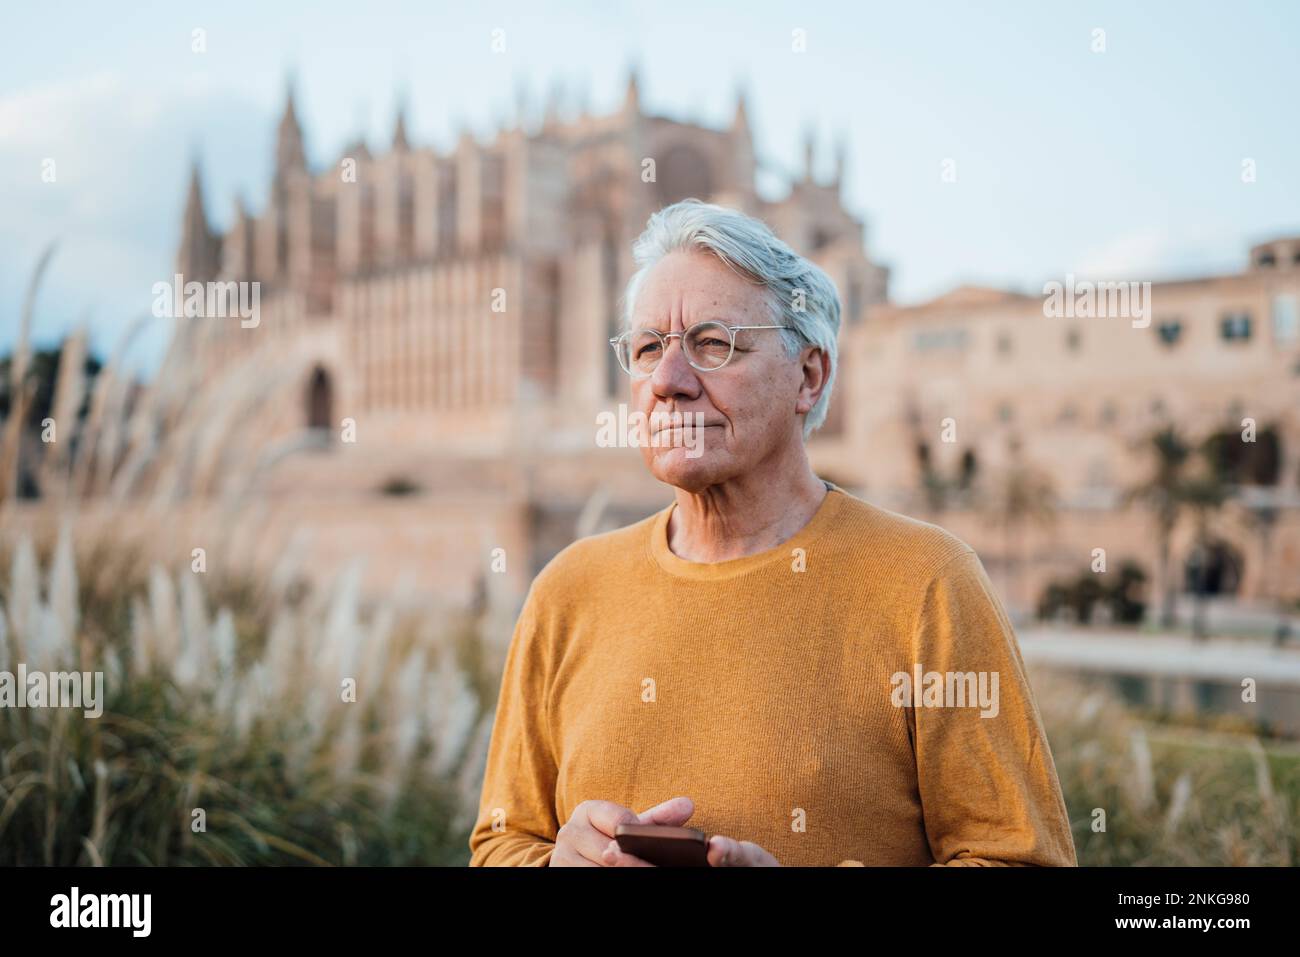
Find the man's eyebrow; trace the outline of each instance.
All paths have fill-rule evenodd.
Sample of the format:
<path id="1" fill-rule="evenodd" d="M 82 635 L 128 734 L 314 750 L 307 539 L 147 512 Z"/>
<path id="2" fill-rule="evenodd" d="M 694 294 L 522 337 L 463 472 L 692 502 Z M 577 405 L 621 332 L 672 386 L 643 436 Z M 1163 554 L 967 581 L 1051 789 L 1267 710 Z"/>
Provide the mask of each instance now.
<path id="1" fill-rule="evenodd" d="M 732 313 L 712 313 L 696 319 L 685 325 L 685 329 L 700 322 L 713 321 L 730 325 L 742 325 L 746 323 Z M 630 329 L 643 328 L 649 328 L 661 331 L 666 331 L 664 322 L 656 321 L 635 320 L 629 325 Z M 665 325 L 671 329 L 671 320 Z"/>

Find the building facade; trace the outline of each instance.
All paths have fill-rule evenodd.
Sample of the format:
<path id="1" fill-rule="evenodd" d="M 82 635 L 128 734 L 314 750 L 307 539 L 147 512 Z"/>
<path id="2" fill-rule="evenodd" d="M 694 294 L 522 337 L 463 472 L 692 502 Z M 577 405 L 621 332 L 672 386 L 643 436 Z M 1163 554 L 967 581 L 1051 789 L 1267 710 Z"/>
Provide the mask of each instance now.
<path id="1" fill-rule="evenodd" d="M 1195 444 L 1217 434 L 1244 493 L 1214 515 L 1210 538 L 1220 590 L 1252 599 L 1300 598 L 1300 238 L 1261 244 L 1238 274 L 1151 284 L 1145 317 L 1046 315 L 1045 297 L 969 286 L 919 306 L 888 303 L 888 271 L 868 256 L 862 223 L 841 202 L 842 152 L 829 182 L 816 181 L 812 148 L 781 199 L 763 199 L 755 188 L 760 165 L 742 96 L 728 129 L 712 129 L 645 112 L 633 74 L 618 111 L 562 119 L 554 109 L 535 127 L 521 121 L 484 143 L 465 133 L 448 154 L 411 143 L 400 115 L 387 152 L 374 154 L 358 140 L 325 169 L 310 168 L 291 92 L 279 128 L 269 201 L 258 215 L 237 203 L 231 227 L 219 236 L 209 224 L 197 169 L 189 186 L 176 267 L 186 280 L 260 283 L 260 318 L 255 327 L 213 318 L 181 323 L 164 367 L 193 390 L 194 452 L 177 474 L 178 495 L 253 495 L 282 503 L 335 502 L 302 518 L 342 556 L 360 545 L 391 556 L 406 542 L 423 556 L 420 577 L 468 594 L 481 567 L 463 554 L 505 542 L 528 559 L 515 565 L 514 590 L 572 537 L 641 517 L 666 503 L 671 492 L 648 477 L 636 450 L 597 448 L 597 420 L 627 399 L 627 384 L 608 346 L 631 267 L 631 244 L 655 209 L 691 195 L 758 215 L 832 277 L 844 304 L 839 379 L 829 418 L 810 445 L 817 470 L 879 504 L 948 526 L 974 544 L 1017 610 L 1030 609 L 1049 580 L 1087 566 L 1096 547 L 1159 570 L 1153 518 L 1124 499 L 1151 472 L 1150 437 L 1169 423 Z M 1194 547 L 1192 523 L 1180 520 L 1171 544 L 1171 573 L 1180 575 Z M 1027 489 L 1047 490 L 1052 514 L 1039 522 L 1034 503 L 1015 502 Z M 1249 420 L 1258 442 L 1239 441 Z"/>
<path id="2" fill-rule="evenodd" d="M 1017 558 L 1023 573 L 1013 598 L 1021 608 L 1034 604 L 1047 581 L 1091 566 L 1093 548 L 1105 548 L 1112 561 L 1132 556 L 1153 576 L 1158 572 L 1157 535 L 1150 509 L 1126 501 L 1124 493 L 1149 481 L 1157 465 L 1151 436 L 1172 425 L 1192 452 L 1185 471 L 1195 476 L 1201 445 L 1210 440 L 1236 495 L 1209 515 L 1213 590 L 1248 600 L 1300 599 L 1300 238 L 1284 238 L 1251 248 L 1246 268 L 1228 275 L 1149 284 L 1143 312 L 1052 308 L 1050 291 L 1032 295 L 968 286 L 924 304 L 873 309 L 871 321 L 847 332 L 844 348 L 854 371 L 846 380 L 848 420 L 843 434 L 824 443 L 819 461 L 873 501 L 962 530 L 992 566 Z M 1171 560 L 1175 582 L 1188 584 L 1196 518 L 1190 509 L 1174 531 Z M 1032 493 L 1038 487 L 1050 489 L 1051 513 L 1036 516 Z"/>
<path id="3" fill-rule="evenodd" d="M 472 451 L 515 440 L 521 416 L 544 419 L 548 430 L 594 433 L 594 415 L 622 397 L 626 386 L 607 342 L 617 323 L 618 299 L 632 270 L 630 248 L 652 211 L 689 196 L 736 207 L 763 218 L 796 248 L 826 269 L 846 296 L 845 325 L 853 326 L 886 297 L 887 271 L 867 258 L 862 224 L 841 205 L 839 181 L 815 182 L 810 146 L 805 173 L 778 202 L 763 201 L 755 190 L 758 163 L 742 96 L 729 129 L 715 130 L 645 113 L 632 75 L 620 111 L 561 122 L 553 110 L 539 129 L 504 128 L 487 144 L 464 133 L 449 156 L 411 145 L 400 116 L 388 152 L 374 156 L 358 141 L 325 170 L 310 171 L 291 94 L 280 127 L 268 207 L 256 216 L 237 203 L 233 226 L 219 237 L 209 227 L 197 171 L 191 181 L 176 268 L 187 280 L 259 281 L 262 321 L 253 329 L 219 321 L 185 326 L 176 346 L 177 361 L 204 366 L 206 380 L 271 342 L 280 351 L 305 343 L 318 359 L 301 383 L 300 425 L 323 428 L 348 414 L 397 441 Z"/>
<path id="4" fill-rule="evenodd" d="M 810 140 L 803 171 L 777 200 L 764 200 L 755 188 L 760 167 L 742 94 L 729 128 L 713 129 L 646 112 L 633 73 L 618 111 L 564 118 L 553 108 L 538 125 L 521 121 L 484 143 L 465 133 L 448 154 L 411 143 L 400 114 L 387 152 L 375 155 L 359 140 L 323 170 L 310 168 L 291 90 L 278 130 L 274 173 L 265 210 L 255 214 L 238 201 L 230 228 L 220 235 L 210 224 L 197 167 L 191 178 L 175 268 L 186 282 L 258 282 L 261 314 L 255 326 L 209 317 L 180 322 L 160 379 L 189 383 L 195 446 L 212 450 L 175 469 L 180 495 L 257 495 L 291 502 L 326 499 L 357 504 L 402 487 L 424 493 L 418 519 L 394 517 L 400 534 L 438 521 L 478 547 L 507 540 L 531 555 L 515 585 L 573 536 L 579 518 L 601 502 L 594 528 L 640 517 L 666 502 L 667 490 L 648 476 L 635 449 L 596 447 L 597 420 L 628 399 L 628 383 L 607 343 L 618 323 L 619 299 L 633 269 L 631 246 L 652 212 L 687 196 L 728 205 L 765 219 L 781 237 L 826 270 L 842 293 L 844 327 L 856 327 L 887 295 L 888 272 L 866 254 L 863 223 L 841 201 L 842 150 L 830 181 L 818 181 Z M 421 577 L 448 579 L 462 595 L 469 586 L 462 545 L 447 564 L 426 566 Z M 372 519 L 364 531 L 354 521 L 333 551 L 345 553 L 347 535 L 387 548 Z M 845 410 L 834 402 L 824 431 L 842 430 Z M 477 513 L 479 529 L 469 528 L 451 513 Z M 312 519 L 322 535 L 328 519 Z"/>

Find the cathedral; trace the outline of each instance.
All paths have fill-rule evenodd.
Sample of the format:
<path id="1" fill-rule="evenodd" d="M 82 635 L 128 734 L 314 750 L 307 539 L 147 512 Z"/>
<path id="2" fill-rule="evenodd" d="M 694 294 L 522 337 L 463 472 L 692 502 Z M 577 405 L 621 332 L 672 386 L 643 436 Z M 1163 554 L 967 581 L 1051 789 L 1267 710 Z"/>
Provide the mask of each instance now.
<path id="1" fill-rule="evenodd" d="M 1152 473 L 1151 436 L 1171 423 L 1192 443 L 1215 442 L 1241 494 L 1199 531 L 1182 521 L 1172 535 L 1169 576 L 1183 582 L 1208 548 L 1217 592 L 1260 602 L 1293 601 L 1300 576 L 1300 236 L 1257 243 L 1240 273 L 1145 283 L 1145 321 L 1049 316 L 1040 294 L 967 286 L 918 305 L 888 302 L 888 271 L 867 255 L 864 224 L 842 204 L 845 152 L 838 150 L 829 179 L 819 178 L 810 140 L 802 167 L 776 199 L 758 193 L 760 164 L 742 95 L 727 129 L 713 129 L 645 111 L 634 72 L 616 112 L 562 117 L 554 103 L 536 123 L 521 118 L 485 144 L 465 132 L 447 154 L 411 143 L 400 112 L 387 151 L 377 156 L 358 140 L 325 168 L 310 167 L 291 89 L 279 125 L 268 203 L 258 214 L 238 203 L 228 232 L 211 229 L 197 167 L 190 181 L 176 263 L 177 283 L 256 285 L 260 316 L 180 318 L 155 391 L 177 412 L 158 451 L 152 492 L 171 501 L 224 502 L 216 527 L 239 526 L 268 562 L 298 540 L 321 568 L 366 553 L 378 588 L 402 574 L 461 600 L 482 590 L 489 556 L 505 556 L 505 593 L 517 599 L 544 562 L 576 537 L 635 521 L 668 503 L 672 491 L 649 477 L 638 451 L 599 442 L 600 422 L 618 418 L 629 388 L 610 348 L 636 239 L 652 212 L 687 196 L 732 206 L 759 217 L 833 278 L 842 303 L 840 366 L 827 422 L 809 441 L 816 471 L 877 504 L 947 526 L 977 548 L 1013 607 L 1028 610 L 1053 579 L 1076 573 L 1099 547 L 1154 574 L 1162 562 L 1147 512 L 1125 506 L 1125 495 Z M 1052 500 L 1053 520 L 1039 527 L 1024 499 L 1029 486 Z"/>
<path id="2" fill-rule="evenodd" d="M 868 258 L 863 225 L 841 202 L 844 149 L 837 150 L 830 180 L 818 179 L 811 138 L 804 147 L 804 168 L 777 200 L 758 195 L 759 163 L 742 94 L 727 129 L 711 129 L 645 111 L 634 72 L 615 113 L 562 118 L 553 106 L 540 123 L 517 122 L 483 143 L 465 132 L 447 155 L 411 142 L 400 112 L 387 151 L 374 154 L 359 140 L 323 169 L 309 165 L 291 87 L 279 126 L 268 203 L 258 212 L 237 202 L 230 230 L 220 235 L 211 228 L 197 165 L 191 177 L 175 268 L 186 283 L 258 283 L 261 315 L 256 323 L 213 317 L 179 319 L 161 380 L 190 382 L 197 431 L 213 431 L 182 478 L 186 494 L 249 492 L 280 502 L 427 491 L 431 509 L 476 509 L 481 517 L 523 508 L 527 528 L 517 536 L 534 567 L 569 537 L 584 514 L 590 529 L 642 516 L 666 503 L 670 492 L 647 475 L 636 450 L 597 448 L 597 420 L 627 400 L 628 385 L 609 347 L 623 289 L 632 272 L 631 245 L 654 210 L 689 196 L 734 207 L 764 219 L 787 243 L 825 269 L 840 290 L 846 332 L 887 298 L 888 271 Z M 823 434 L 842 431 L 845 411 L 834 401 Z M 488 520 L 483 543 L 512 537 Z"/>

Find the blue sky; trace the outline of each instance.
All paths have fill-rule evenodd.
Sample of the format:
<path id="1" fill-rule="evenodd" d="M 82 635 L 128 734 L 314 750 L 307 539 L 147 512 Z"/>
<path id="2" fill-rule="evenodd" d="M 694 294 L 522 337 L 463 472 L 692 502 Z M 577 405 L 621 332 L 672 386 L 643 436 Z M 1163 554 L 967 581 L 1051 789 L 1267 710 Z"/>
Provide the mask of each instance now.
<path id="1" fill-rule="evenodd" d="M 12 347 L 28 275 L 46 241 L 61 241 L 37 305 L 35 339 L 49 345 L 82 320 L 91 324 L 93 347 L 105 354 L 132 316 L 149 310 L 152 283 L 169 276 L 191 155 L 201 157 L 211 218 L 225 225 L 238 190 L 260 209 L 287 72 L 295 73 L 310 160 L 328 164 L 359 131 L 376 147 L 388 141 L 398 94 L 406 92 L 411 139 L 446 147 L 462 124 L 485 136 L 512 113 L 521 83 L 538 107 L 554 83 L 603 113 L 620 102 L 629 64 L 638 64 L 646 109 L 716 125 L 729 123 L 738 86 L 745 86 L 759 152 L 779 168 L 800 169 L 804 131 L 815 129 L 821 171 L 829 173 L 835 136 L 849 143 L 848 206 L 866 219 L 869 250 L 893 269 L 892 294 L 900 301 L 921 301 L 967 281 L 1033 290 L 1067 272 L 1140 280 L 1236 270 L 1251 242 L 1300 231 L 1300 3 L 1272 2 L 705 4 L 701 3 L 422 3 L 22 4 L 9 7 L 0 39 L 0 352 Z M 133 349 L 131 365 L 146 373 L 161 353 L 167 331 L 161 326 Z M 793 29 L 806 29 L 807 52 L 791 53 Z M 56 160 L 56 183 L 41 182 L 43 159 Z M 190 50 L 194 28 L 206 30 L 206 53 Z M 506 52 L 489 49 L 494 28 L 505 29 Z M 957 182 L 942 182 L 942 162 L 956 160 Z M 1245 158 L 1255 161 L 1257 180 L 1241 182 Z M 1105 53 L 1092 52 L 1096 27 L 1105 31 Z"/>

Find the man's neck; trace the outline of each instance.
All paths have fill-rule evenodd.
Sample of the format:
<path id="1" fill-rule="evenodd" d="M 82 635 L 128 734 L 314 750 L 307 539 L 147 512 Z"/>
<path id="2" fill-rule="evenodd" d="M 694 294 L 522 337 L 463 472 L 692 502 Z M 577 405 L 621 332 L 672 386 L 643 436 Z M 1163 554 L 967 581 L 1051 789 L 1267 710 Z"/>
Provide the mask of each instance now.
<path id="1" fill-rule="evenodd" d="M 696 493 L 678 489 L 675 507 L 670 516 L 667 531 L 669 549 L 678 557 L 697 563 L 714 563 L 742 557 L 771 549 L 794 536 L 812 519 L 828 493 L 828 486 L 812 472 L 805 459 L 805 469 L 795 472 L 796 478 L 783 482 L 752 476 L 725 482 Z"/>

